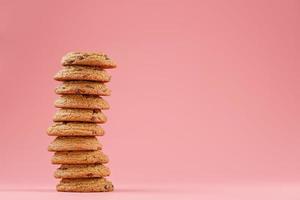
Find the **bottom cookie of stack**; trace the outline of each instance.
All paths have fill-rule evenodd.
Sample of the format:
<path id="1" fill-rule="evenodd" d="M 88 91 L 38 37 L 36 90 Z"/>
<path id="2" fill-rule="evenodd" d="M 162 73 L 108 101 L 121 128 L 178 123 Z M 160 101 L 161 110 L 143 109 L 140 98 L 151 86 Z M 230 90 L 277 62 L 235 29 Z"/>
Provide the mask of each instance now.
<path id="1" fill-rule="evenodd" d="M 56 187 L 57 191 L 62 192 L 106 192 L 113 191 L 113 187 L 112 183 L 104 178 L 79 178 L 77 179 L 62 179 L 58 185 Z"/>

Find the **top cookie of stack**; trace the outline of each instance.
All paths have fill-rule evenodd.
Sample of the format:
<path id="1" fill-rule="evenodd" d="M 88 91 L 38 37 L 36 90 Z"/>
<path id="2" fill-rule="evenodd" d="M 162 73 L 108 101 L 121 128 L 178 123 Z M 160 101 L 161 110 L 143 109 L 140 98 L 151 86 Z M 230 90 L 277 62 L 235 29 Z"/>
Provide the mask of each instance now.
<path id="1" fill-rule="evenodd" d="M 69 52 L 71 53 L 67 53 L 62 59 L 61 64 L 64 66 L 72 66 L 77 65 L 90 66 L 94 66 L 105 69 L 115 68 L 117 66 L 116 65 L 106 54 L 100 53 L 91 52 L 87 53 L 81 52 Z"/>

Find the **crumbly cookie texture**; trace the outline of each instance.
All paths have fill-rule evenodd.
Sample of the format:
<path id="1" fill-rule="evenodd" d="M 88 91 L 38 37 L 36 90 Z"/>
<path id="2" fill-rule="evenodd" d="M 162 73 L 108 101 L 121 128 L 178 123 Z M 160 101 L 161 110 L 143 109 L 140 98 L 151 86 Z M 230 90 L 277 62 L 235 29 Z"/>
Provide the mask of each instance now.
<path id="1" fill-rule="evenodd" d="M 87 123 L 69 122 L 58 122 L 54 123 L 48 128 L 47 133 L 50 136 L 103 136 L 105 132 L 104 131 L 101 127 L 94 123 Z"/>
<path id="2" fill-rule="evenodd" d="M 109 159 L 108 158 L 102 151 L 98 150 L 96 151 L 68 151 L 64 152 L 64 151 L 55 152 L 54 156 L 52 158 L 52 164 L 94 164 L 98 163 L 103 164 L 108 163 Z"/>
<path id="3" fill-rule="evenodd" d="M 60 81 L 70 81 L 74 80 L 81 81 L 92 81 L 105 82 L 109 82 L 111 78 L 111 76 L 104 70 L 97 67 L 81 66 L 67 66 L 62 68 L 54 77 L 55 80 Z"/>
<path id="4" fill-rule="evenodd" d="M 109 168 L 104 165 L 100 164 L 91 164 L 89 165 L 62 165 L 55 171 L 54 176 L 56 178 L 84 178 L 103 177 L 108 176 L 110 175 L 110 171 Z"/>
<path id="5" fill-rule="evenodd" d="M 67 66 L 79 65 L 92 66 L 96 66 L 100 68 L 114 68 L 117 66 L 106 54 L 94 52 L 70 52 L 63 56 L 63 57 L 61 61 L 62 65 Z"/>
<path id="6" fill-rule="evenodd" d="M 53 142 L 48 146 L 48 151 L 77 151 L 94 150 L 98 150 L 102 149 L 102 145 L 99 142 L 95 136 L 71 136 L 60 136 L 56 138 L 55 138 Z"/>
<path id="7" fill-rule="evenodd" d="M 56 122 L 87 122 L 100 123 L 104 123 L 107 121 L 107 117 L 100 111 L 102 110 L 93 109 L 95 110 L 85 109 L 59 109 L 55 114 L 53 120 Z"/>
<path id="8" fill-rule="evenodd" d="M 99 82 L 85 81 L 66 81 L 64 82 L 56 88 L 55 92 L 60 95 L 65 94 L 82 94 L 91 95 L 108 96 L 111 94 L 111 90 L 103 83 Z"/>
<path id="9" fill-rule="evenodd" d="M 80 178 L 78 179 L 62 179 L 58 185 L 56 187 L 57 191 L 64 192 L 106 192 L 113 191 L 114 188 L 112 183 L 104 178 Z"/>
<path id="10" fill-rule="evenodd" d="M 55 101 L 54 105 L 58 108 L 74 108 L 93 109 L 109 109 L 109 104 L 102 98 L 98 96 L 78 95 L 62 95 Z"/>

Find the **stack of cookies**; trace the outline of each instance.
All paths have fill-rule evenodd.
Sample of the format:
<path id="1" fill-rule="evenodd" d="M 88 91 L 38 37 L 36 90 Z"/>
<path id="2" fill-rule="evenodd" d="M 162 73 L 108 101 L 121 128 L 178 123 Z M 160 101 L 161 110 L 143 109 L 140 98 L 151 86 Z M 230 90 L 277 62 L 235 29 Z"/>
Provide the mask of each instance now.
<path id="1" fill-rule="evenodd" d="M 61 165 L 54 173 L 55 178 L 61 179 L 60 183 L 56 186 L 57 191 L 70 192 L 105 192 L 113 190 L 113 184 L 104 177 L 111 175 L 108 167 L 104 165 L 109 161 L 107 156 L 102 151 L 102 146 L 96 136 L 104 136 L 104 131 L 98 124 L 106 123 L 107 119 L 102 110 L 109 109 L 109 104 L 100 96 L 108 96 L 112 92 L 106 87 L 105 83 L 110 81 L 111 76 L 107 73 L 105 69 L 115 68 L 116 64 L 104 54 L 100 53 L 92 53 L 72 52 L 65 55 L 62 59 L 63 68 L 55 75 L 54 79 L 58 81 L 62 81 L 62 84 L 57 87 L 55 91 L 60 97 L 55 101 L 55 105 L 58 109 L 54 116 L 54 123 L 47 130 L 48 135 L 56 137 L 53 142 L 49 145 L 48 150 L 54 152 L 51 163 Z"/>

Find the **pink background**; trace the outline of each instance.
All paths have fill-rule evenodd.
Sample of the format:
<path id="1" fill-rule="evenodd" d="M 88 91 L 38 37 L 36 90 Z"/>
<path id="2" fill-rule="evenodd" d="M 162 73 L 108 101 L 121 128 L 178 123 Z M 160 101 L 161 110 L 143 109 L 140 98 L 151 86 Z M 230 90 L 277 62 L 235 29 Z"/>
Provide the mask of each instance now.
<path id="1" fill-rule="evenodd" d="M 51 153 L 47 152 L 47 147 L 53 138 L 47 136 L 46 131 L 55 112 L 53 102 L 57 98 L 53 90 L 59 84 L 53 80 L 53 75 L 61 68 L 60 59 L 67 51 L 104 51 L 118 63 L 118 69 L 109 71 L 113 77 L 108 86 L 113 90 L 112 96 L 107 98 L 112 108 L 105 112 L 110 121 L 103 126 L 107 133 L 101 140 L 111 160 L 109 165 L 112 171 L 111 179 L 118 189 L 125 185 L 135 191 L 128 185 L 141 185 L 147 189 L 147 184 L 159 185 L 182 184 L 186 187 L 190 184 L 224 183 L 228 184 L 265 182 L 272 183 L 296 183 L 300 181 L 300 113 L 300 55 L 300 2 L 295 0 L 267 1 L 240 1 L 236 0 L 224 1 L 168 1 L 164 0 L 108 1 L 18 1 L 0 0 L 0 119 L 1 129 L 0 152 L 0 185 L 19 187 L 44 186 L 53 189 L 57 181 L 52 174 L 56 167 L 50 164 Z M 295 191 L 300 191 L 299 185 Z"/>

